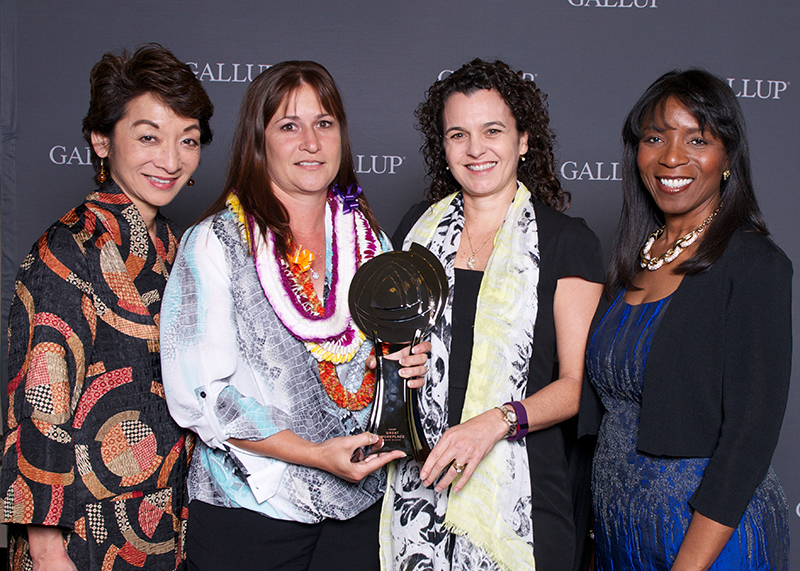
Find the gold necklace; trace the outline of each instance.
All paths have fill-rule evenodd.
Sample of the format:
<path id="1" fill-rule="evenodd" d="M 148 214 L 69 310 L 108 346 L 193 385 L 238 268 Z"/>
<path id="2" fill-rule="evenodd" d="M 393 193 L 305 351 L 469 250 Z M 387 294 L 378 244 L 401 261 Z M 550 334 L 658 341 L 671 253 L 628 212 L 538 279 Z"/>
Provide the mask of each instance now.
<path id="1" fill-rule="evenodd" d="M 699 236 L 716 216 L 721 208 L 722 204 L 721 202 L 716 209 L 707 217 L 703 221 L 699 226 L 689 233 L 677 240 L 673 246 L 666 252 L 656 258 L 652 258 L 650 254 L 651 247 L 654 243 L 663 233 L 665 229 L 665 225 L 661 227 L 651 234 L 641 251 L 640 256 L 640 267 L 647 270 L 652 271 L 659 269 L 662 265 L 670 263 L 676 259 L 686 248 L 696 241 Z"/>
<path id="2" fill-rule="evenodd" d="M 489 240 L 493 238 L 494 234 L 490 235 L 479 247 L 477 250 L 474 249 L 472 244 L 470 235 L 465 222 L 464 229 L 467 235 L 469 244 L 472 254 L 467 262 L 467 268 L 474 271 L 477 263 L 476 256 Z"/>

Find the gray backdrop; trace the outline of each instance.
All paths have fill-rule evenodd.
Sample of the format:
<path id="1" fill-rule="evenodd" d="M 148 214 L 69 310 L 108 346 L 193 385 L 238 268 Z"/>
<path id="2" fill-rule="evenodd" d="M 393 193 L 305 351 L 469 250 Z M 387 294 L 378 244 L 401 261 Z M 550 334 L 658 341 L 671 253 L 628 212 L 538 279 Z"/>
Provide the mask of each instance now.
<path id="1" fill-rule="evenodd" d="M 425 184 L 412 112 L 434 79 L 473 58 L 501 59 L 531 75 L 548 95 L 552 124 L 558 135 L 557 157 L 565 188 L 572 192 L 571 214 L 584 217 L 609 251 L 620 204 L 619 179 L 620 127 L 627 112 L 648 84 L 668 69 L 701 66 L 729 80 L 747 116 L 756 190 L 774 238 L 796 264 L 800 264 L 800 202 L 791 168 L 796 168 L 800 125 L 798 98 L 800 4 L 793 0 L 476 0 L 270 1 L 156 0 L 118 1 L 0 0 L 0 122 L 0 177 L 2 189 L 2 332 L 5 326 L 17 266 L 44 229 L 95 188 L 80 125 L 89 100 L 88 72 L 105 51 L 158 41 L 196 69 L 217 109 L 212 124 L 216 139 L 203 153 L 194 188 L 185 188 L 165 212 L 185 228 L 220 191 L 235 118 L 246 83 L 266 66 L 287 59 L 314 59 L 327 67 L 340 85 L 347 109 L 360 180 L 382 225 L 391 233 L 408 206 L 421 199 Z M 800 422 L 800 389 L 795 382 L 774 463 L 788 497 L 795 538 L 800 530 L 800 459 L 798 441 Z M 800 553 L 796 548 L 791 569 L 800 570 Z M 795 379 L 800 365 L 800 342 L 795 352 Z"/>

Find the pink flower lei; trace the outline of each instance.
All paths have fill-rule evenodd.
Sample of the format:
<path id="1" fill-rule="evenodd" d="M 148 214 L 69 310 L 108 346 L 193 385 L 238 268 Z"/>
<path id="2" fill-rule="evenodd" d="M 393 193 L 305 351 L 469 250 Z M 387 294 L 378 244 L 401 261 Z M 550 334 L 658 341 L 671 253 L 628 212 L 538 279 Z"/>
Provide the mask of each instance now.
<path id="1" fill-rule="evenodd" d="M 302 341 L 318 361 L 329 361 L 335 364 L 351 361 L 364 340 L 364 336 L 351 319 L 347 298 L 351 281 L 359 266 L 380 253 L 379 241 L 363 214 L 356 208 L 346 213 L 342 207 L 343 199 L 329 193 L 325 215 L 331 218 L 331 260 L 332 274 L 324 315 L 317 315 L 302 288 L 293 275 L 288 261 L 279 255 L 273 234 L 269 231 L 263 236 L 251 216 L 244 212 L 236 196 L 232 192 L 227 201 L 228 207 L 238 219 L 243 240 L 251 246 L 258 277 L 265 295 L 284 326 L 297 338 Z"/>

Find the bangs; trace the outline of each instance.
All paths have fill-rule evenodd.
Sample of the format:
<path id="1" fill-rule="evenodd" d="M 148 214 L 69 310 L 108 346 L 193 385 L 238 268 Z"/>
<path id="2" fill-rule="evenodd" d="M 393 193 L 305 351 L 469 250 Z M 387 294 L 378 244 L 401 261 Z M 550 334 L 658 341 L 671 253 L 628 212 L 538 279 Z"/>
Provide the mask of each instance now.
<path id="1" fill-rule="evenodd" d="M 634 136 L 638 139 L 644 136 L 644 131 L 650 129 L 661 132 L 674 128 L 666 119 L 666 106 L 670 99 L 674 100 L 694 117 L 702 134 L 708 133 L 721 140 L 725 140 L 721 130 L 714 117 L 708 113 L 708 104 L 688 95 L 668 92 L 642 109 L 639 120 L 631 124 Z"/>

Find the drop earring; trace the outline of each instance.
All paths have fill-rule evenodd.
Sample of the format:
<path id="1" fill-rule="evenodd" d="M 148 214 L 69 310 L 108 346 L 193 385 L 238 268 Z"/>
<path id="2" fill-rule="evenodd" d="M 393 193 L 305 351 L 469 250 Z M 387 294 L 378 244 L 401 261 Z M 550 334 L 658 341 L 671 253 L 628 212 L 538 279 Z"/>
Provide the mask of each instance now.
<path id="1" fill-rule="evenodd" d="M 96 177 L 97 182 L 101 184 L 107 181 L 107 177 L 104 166 L 104 158 L 101 158 L 100 170 Z"/>
<path id="2" fill-rule="evenodd" d="M 726 169 L 723 173 L 722 175 L 723 181 L 727 181 L 729 178 L 731 174 L 731 173 L 730 169 Z"/>
<path id="3" fill-rule="evenodd" d="M 195 182 L 193 178 L 191 178 L 187 181 L 186 185 L 189 187 L 190 187 L 194 186 Z"/>

